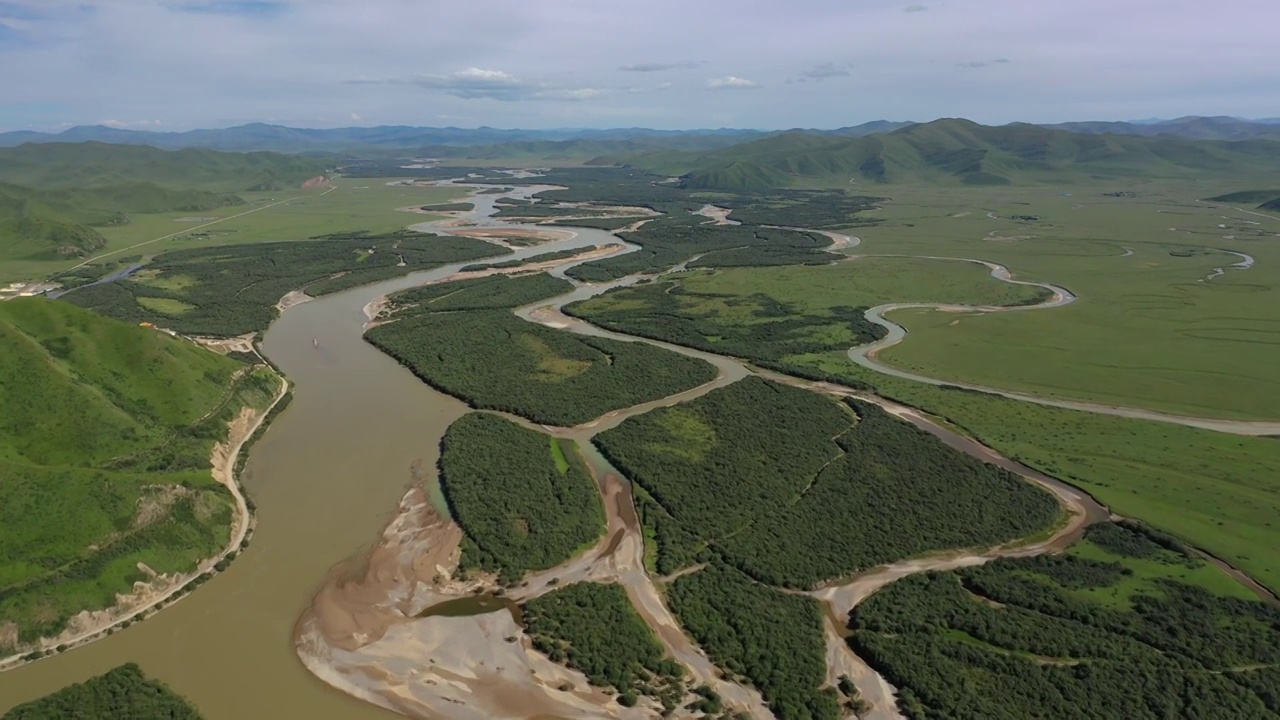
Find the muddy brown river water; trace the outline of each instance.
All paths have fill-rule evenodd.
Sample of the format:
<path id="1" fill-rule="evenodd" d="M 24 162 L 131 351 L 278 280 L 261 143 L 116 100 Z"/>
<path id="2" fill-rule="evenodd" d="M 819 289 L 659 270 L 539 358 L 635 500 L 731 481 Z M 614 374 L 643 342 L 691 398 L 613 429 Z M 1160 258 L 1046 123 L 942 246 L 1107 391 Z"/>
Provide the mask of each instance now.
<path id="1" fill-rule="evenodd" d="M 259 718 L 314 718 L 326 720 L 386 720 L 399 716 L 338 692 L 313 677 L 299 662 L 294 650 L 293 626 L 329 569 L 375 540 L 411 481 L 413 468 L 434 477 L 439 440 L 447 426 L 467 409 L 461 402 L 431 389 L 394 361 L 363 341 L 364 306 L 382 295 L 456 273 L 461 263 L 327 296 L 289 308 L 266 332 L 262 351 L 296 383 L 293 402 L 251 451 L 243 483 L 257 507 L 259 525 L 250 548 L 225 572 L 156 616 L 87 646 L 0 674 L 0 712 L 130 661 L 193 701 L 208 720 L 255 720 Z M 575 229 L 576 237 L 518 250 L 504 260 L 559 250 L 618 242 L 617 238 L 601 230 Z M 498 196 L 481 196 L 484 213 Z M 542 188 L 518 190 L 523 196 Z"/>

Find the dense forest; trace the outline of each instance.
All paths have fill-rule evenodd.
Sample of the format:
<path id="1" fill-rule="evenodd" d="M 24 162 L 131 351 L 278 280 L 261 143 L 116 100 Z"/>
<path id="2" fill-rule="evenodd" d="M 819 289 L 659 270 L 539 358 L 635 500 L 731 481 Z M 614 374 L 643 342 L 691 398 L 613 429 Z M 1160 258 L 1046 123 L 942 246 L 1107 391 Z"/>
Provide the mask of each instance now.
<path id="1" fill-rule="evenodd" d="M 669 658 L 649 627 L 632 606 L 623 588 L 617 585 L 582 582 L 565 587 L 526 603 L 523 607 L 524 625 L 536 649 L 551 658 L 585 674 L 593 685 L 614 689 L 620 693 L 619 702 L 625 706 L 635 706 L 638 694 L 658 698 L 668 712 L 676 707 L 685 694 L 683 666 Z"/>
<path id="2" fill-rule="evenodd" d="M 563 311 L 609 329 L 754 361 L 763 366 L 794 374 L 801 374 L 786 359 L 797 355 L 826 353 L 872 342 L 885 336 L 884 328 L 867 320 L 864 307 L 832 307 L 827 314 L 808 313 L 793 304 L 781 302 L 762 293 L 748 296 L 728 296 L 687 290 L 674 280 L 621 288 L 599 297 L 567 305 Z M 723 305 L 726 313 L 707 313 L 709 304 Z M 727 317 L 746 319 L 736 325 L 725 321 Z"/>
<path id="3" fill-rule="evenodd" d="M 838 256 L 824 251 L 831 243 L 829 238 L 818 234 L 781 229 L 749 226 L 725 226 L 690 224 L 674 218 L 662 218 L 649 222 L 634 232 L 621 233 L 618 237 L 641 246 L 642 250 L 589 262 L 571 268 L 566 274 L 576 279 L 587 282 L 602 282 L 637 273 L 665 271 L 682 262 L 701 256 L 697 261 L 700 265 L 722 267 L 833 262 Z"/>
<path id="4" fill-rule="evenodd" d="M 763 583 L 804 588 L 881 564 L 944 548 L 998 545 L 1048 528 L 1060 514 L 1053 497 L 1007 472 L 946 446 L 935 437 L 868 404 L 850 401 L 858 420 L 822 395 L 749 377 L 690 402 L 637 416 L 597 436 L 594 441 L 609 460 L 644 491 L 637 494 L 637 509 L 656 549 L 655 568 L 665 574 L 714 555 Z"/>
<path id="5" fill-rule="evenodd" d="M 910 718 L 1139 718 L 1263 719 L 1280 717 L 1280 609 L 1267 603 L 1215 595 L 1204 588 L 1150 575 L 1149 563 L 1183 563 L 1190 556 L 1171 549 L 1167 538 L 1131 525 L 1108 524 L 1092 527 L 1083 543 L 1111 559 L 1104 560 L 1075 554 L 1004 560 L 955 572 L 913 576 L 894 583 L 857 607 L 851 617 L 852 642 L 858 652 L 900 690 L 900 706 Z M 1134 586 L 1126 601 L 1116 602 L 1097 590 L 1125 585 Z"/>
<path id="6" fill-rule="evenodd" d="M 578 218 L 572 219 L 555 220 L 547 224 L 559 226 L 582 227 L 594 228 L 609 231 L 613 231 L 631 225 L 644 218 L 640 216 L 628 216 L 623 217 Z"/>
<path id="7" fill-rule="evenodd" d="M 604 516 L 595 484 L 572 441 L 557 440 L 488 413 L 468 413 L 449 427 L 442 441 L 439 464 L 441 486 L 453 517 L 465 533 L 461 567 L 497 572 L 504 583 L 513 585 L 528 571 L 549 568 L 569 559 L 575 551 L 599 537 L 604 530 Z"/>
<path id="8" fill-rule="evenodd" d="M 78 288 L 65 296 L 67 300 L 110 316 L 133 322 L 148 321 L 183 333 L 231 336 L 262 330 L 276 317 L 275 305 L 286 293 L 299 288 L 317 296 L 446 264 L 490 257 L 505 252 L 493 244 L 467 238 L 426 236 L 409 231 L 381 235 L 348 234 L 307 241 L 235 245 L 173 251 L 162 254 L 129 279 Z"/>
<path id="9" fill-rule="evenodd" d="M 749 224 L 825 229 L 874 224 L 877 220 L 856 217 L 856 213 L 875 208 L 884 198 L 851 195 L 841 190 L 771 189 L 752 193 L 724 194 L 718 193 L 709 202 L 731 210 L 730 219 Z"/>
<path id="10" fill-rule="evenodd" d="M 819 470 L 836 456 L 837 449 L 830 439 L 848 430 L 854 418 L 836 403 L 811 392 L 749 377 L 685 403 L 636 416 L 594 438 L 597 446 L 618 470 L 644 489 L 675 523 L 659 521 L 650 526 L 658 537 L 660 571 L 667 572 L 690 562 L 702 545 L 738 532 L 775 507 L 792 503 L 805 492 Z M 642 508 L 650 521 L 656 520 L 652 509 Z"/>
<path id="11" fill-rule="evenodd" d="M 708 203 L 732 209 L 731 218 L 745 224 L 772 225 L 812 228 L 838 228 L 872 223 L 876 221 L 858 217 L 858 213 L 875 207 L 884 198 L 857 196 L 838 189 L 820 190 L 784 189 L 778 188 L 709 192 L 687 186 L 682 182 L 666 182 L 663 176 L 628 167 L 551 168 L 544 176 L 521 181 L 530 184 L 548 183 L 567 187 L 538 193 L 536 198 L 549 203 L 588 203 L 646 207 L 697 224 L 706 219 L 688 214 Z"/>
<path id="12" fill-rule="evenodd" d="M 601 167 L 551 168 L 541 177 L 509 181 L 510 184 L 551 184 L 564 186 L 564 188 L 544 191 L 537 194 L 537 199 L 551 203 L 586 203 L 645 207 L 671 215 L 684 215 L 703 206 L 705 202 L 690 197 L 688 192 L 672 184 L 659 182 L 663 177 L 644 171 L 627 168 Z"/>
<path id="13" fill-rule="evenodd" d="M 514 413 L 543 424 L 572 426 L 592 420 L 610 411 L 675 394 L 714 379 L 716 369 L 706 362 L 642 343 L 574 335 L 522 320 L 504 309 L 421 314 L 370 329 L 365 339 L 403 364 L 430 385 L 477 407 Z"/>
<path id="14" fill-rule="evenodd" d="M 789 594 L 757 584 L 743 574 L 721 563 L 714 562 L 703 569 L 676 579 L 668 589 L 668 601 L 684 627 L 715 663 L 735 677 L 742 678 L 759 689 L 772 710 L 781 720 L 835 720 L 842 716 L 836 690 L 820 689 L 826 679 L 824 621 L 819 602 L 808 596 Z"/>
<path id="15" fill-rule="evenodd" d="M 587 248 L 574 248 L 538 254 L 525 258 L 493 263 L 480 263 L 463 266 L 460 271 L 466 272 L 479 271 L 491 269 L 506 269 L 518 267 L 525 265 L 558 260 L 572 257 L 585 252 Z"/>
<path id="16" fill-rule="evenodd" d="M 190 703 L 159 682 L 147 679 L 136 664 L 128 663 L 82 683 L 73 684 L 41 699 L 13 708 L 1 720 L 141 720 L 200 720 L 200 715 Z"/>
<path id="17" fill-rule="evenodd" d="M 946 445 L 932 435 L 890 415 L 873 404 L 849 400 L 860 419 L 854 429 L 835 438 L 843 454 L 824 468 L 798 502 L 771 507 L 756 520 L 757 530 L 739 533 L 719 544 L 725 558 L 761 581 L 791 587 L 810 587 L 822 581 L 927 552 L 960 547 L 989 547 L 1030 536 L 1051 526 L 1060 515 L 1059 505 L 1048 493 L 1005 470 L 980 461 Z"/>
<path id="18" fill-rule="evenodd" d="M 462 310 L 515 308 L 566 293 L 573 289 L 569 281 L 553 277 L 545 273 L 512 276 L 502 275 L 424 285 L 399 292 L 390 296 L 393 311 L 399 315 Z"/>

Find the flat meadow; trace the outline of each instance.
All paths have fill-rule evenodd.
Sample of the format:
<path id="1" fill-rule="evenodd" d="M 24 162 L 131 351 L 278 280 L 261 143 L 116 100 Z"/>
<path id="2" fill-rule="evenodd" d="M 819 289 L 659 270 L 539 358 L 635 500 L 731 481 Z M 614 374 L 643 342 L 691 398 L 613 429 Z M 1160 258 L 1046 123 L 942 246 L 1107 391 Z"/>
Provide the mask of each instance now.
<path id="1" fill-rule="evenodd" d="M 200 211 L 134 215 L 128 224 L 96 228 L 107 240 L 107 245 L 92 255 L 115 254 L 101 261 L 108 265 L 121 259 L 153 256 L 168 250 L 251 243 L 300 240 L 328 234 L 367 231 L 375 234 L 394 231 L 421 222 L 437 219 L 442 216 L 399 212 L 398 208 L 444 203 L 466 196 L 466 189 L 399 185 L 391 178 L 337 178 L 333 179 L 332 192 L 328 187 L 237 193 L 247 204 Z M 0 271 L 0 280 L 30 280 L 66 271 L 82 260 L 9 261 Z"/>
<path id="2" fill-rule="evenodd" d="M 863 240 L 856 254 L 922 254 L 983 259 L 1008 265 L 1015 278 L 1052 282 L 1070 289 L 1080 298 L 1069 306 L 1043 311 L 990 314 L 960 314 L 906 309 L 891 317 L 909 330 L 909 339 L 879 355 L 882 361 L 920 374 L 1046 396 L 1149 408 L 1178 414 L 1237 419 L 1280 419 L 1280 374 L 1274 371 L 1280 336 L 1280 217 L 1254 213 L 1250 208 L 1198 201 L 1196 197 L 1214 195 L 1213 189 L 1197 186 L 1155 185 L 1060 192 L 1049 189 L 997 189 L 919 193 L 906 189 L 873 215 L 882 222 L 855 230 Z M 1227 250 L 1251 257 L 1251 268 L 1232 267 L 1244 259 Z"/>

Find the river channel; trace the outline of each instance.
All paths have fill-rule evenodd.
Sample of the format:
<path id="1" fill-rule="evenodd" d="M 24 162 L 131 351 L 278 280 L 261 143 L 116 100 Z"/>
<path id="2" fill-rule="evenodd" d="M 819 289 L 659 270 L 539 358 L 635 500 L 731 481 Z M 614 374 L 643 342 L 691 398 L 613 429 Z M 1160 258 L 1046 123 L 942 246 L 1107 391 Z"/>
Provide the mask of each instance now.
<path id="1" fill-rule="evenodd" d="M 258 528 L 251 546 L 229 570 L 153 618 L 87 646 L 0 675 L 0 711 L 130 661 L 192 700 L 209 720 L 309 717 L 337 720 L 397 717 L 392 713 L 334 690 L 314 677 L 299 663 L 294 644 L 294 626 L 329 569 L 371 545 L 415 478 L 433 486 L 439 441 L 447 426 L 467 410 L 461 402 L 435 391 L 362 339 L 366 306 L 389 293 L 444 278 L 460 270 L 460 263 L 330 295 L 289 308 L 267 330 L 261 350 L 295 382 L 295 399 L 251 452 L 243 483 L 258 507 Z M 1054 544 L 1065 544 L 1087 523 L 1104 519 L 1107 511 L 1086 495 L 1014 463 L 908 409 L 864 395 L 965 452 L 1002 464 L 1053 491 L 1079 520 L 1054 536 Z M 721 373 L 714 383 L 672 397 L 612 413 L 579 428 L 546 429 L 586 445 L 590 436 L 655 406 L 674 404 L 746 375 L 751 370 L 731 359 L 655 343 L 712 362 Z M 593 327 L 559 313 L 564 304 L 635 280 L 631 278 L 606 285 L 580 286 L 571 294 L 521 309 L 520 316 L 571 331 L 633 339 Z M 588 228 L 559 229 L 568 237 L 517 250 L 505 260 L 567 249 L 620 244 L 612 233 Z M 920 570 L 893 566 L 869 575 L 864 583 L 816 594 L 844 613 L 883 576 Z M 532 186 L 502 194 L 475 196 L 476 209 L 465 219 L 483 228 L 530 228 L 489 219 L 498 197 L 528 197 L 548 187 Z M 835 394 L 847 394 L 847 389 L 761 373 L 772 378 Z M 466 232 L 446 221 L 414 226 L 423 230 Z M 601 477 L 611 470 L 595 452 L 588 459 Z M 892 697 L 885 695 L 876 715 L 892 716 Z M 609 537 L 602 552 L 612 555 L 618 544 Z M 1025 548 L 1028 554 L 1045 551 L 1048 545 Z M 840 642 L 832 640 L 833 654 L 843 652 Z M 938 562 L 971 562 L 965 556 Z M 563 277 L 564 266 L 551 272 Z M 1058 302 L 1070 301 L 1065 290 Z"/>
<path id="2" fill-rule="evenodd" d="M 223 573 L 154 617 L 87 646 L 0 674 L 0 712 L 130 661 L 190 699 L 208 720 L 254 720 L 258 718 L 322 718 L 326 720 L 387 720 L 398 716 L 332 689 L 312 676 L 297 659 L 294 647 L 293 626 L 330 568 L 372 542 L 390 517 L 417 469 L 426 477 L 434 477 L 439 441 L 446 427 L 466 411 L 465 404 L 432 389 L 362 339 L 365 305 L 385 294 L 448 276 L 459 269 L 461 263 L 328 295 L 290 308 L 266 330 L 262 350 L 295 384 L 295 399 L 250 452 L 243 483 L 257 506 L 258 526 L 251 546 Z M 574 237 L 519 249 L 501 261 L 565 249 L 619 243 L 617 237 L 598 229 L 574 228 Z M 498 195 L 477 196 L 477 216 L 489 214 Z M 532 186 L 505 195 L 523 198 L 547 188 Z"/>

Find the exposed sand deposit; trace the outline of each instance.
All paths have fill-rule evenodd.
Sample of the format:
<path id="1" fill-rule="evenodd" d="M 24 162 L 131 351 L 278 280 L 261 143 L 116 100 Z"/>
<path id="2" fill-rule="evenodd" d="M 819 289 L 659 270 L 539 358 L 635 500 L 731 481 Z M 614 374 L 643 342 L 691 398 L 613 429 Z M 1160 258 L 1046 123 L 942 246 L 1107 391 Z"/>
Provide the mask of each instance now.
<path id="1" fill-rule="evenodd" d="M 275 307 L 277 311 L 281 313 L 293 306 L 298 305 L 315 299 L 301 290 L 295 290 L 284 295 Z"/>
<path id="2" fill-rule="evenodd" d="M 439 516 L 420 488 L 413 488 L 402 500 L 398 513 L 368 556 L 346 567 L 335 568 L 297 625 L 297 652 L 309 669 L 328 684 L 384 707 L 416 717 L 460 719 L 554 717 L 639 719 L 654 717 L 654 707 L 623 708 L 614 701 L 612 694 L 590 687 L 585 676 L 553 662 L 534 650 L 512 613 L 504 610 L 474 615 L 416 617 L 429 607 L 491 587 L 489 577 L 465 582 L 454 580 L 462 534 L 455 524 Z"/>

